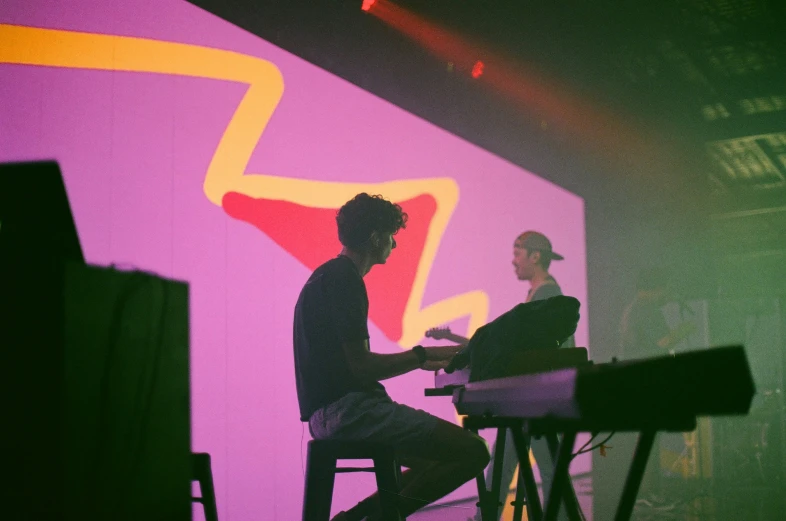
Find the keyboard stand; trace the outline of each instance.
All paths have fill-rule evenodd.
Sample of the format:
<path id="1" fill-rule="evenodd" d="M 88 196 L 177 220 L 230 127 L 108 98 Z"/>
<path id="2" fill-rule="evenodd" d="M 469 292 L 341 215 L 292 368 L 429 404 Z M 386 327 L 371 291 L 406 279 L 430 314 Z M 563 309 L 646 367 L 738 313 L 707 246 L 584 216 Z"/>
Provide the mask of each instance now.
<path id="1" fill-rule="evenodd" d="M 569 474 L 569 466 L 573 458 L 573 450 L 578 431 L 571 430 L 564 433 L 561 442 L 558 438 L 556 433 L 552 432 L 544 434 L 550 450 L 554 467 L 553 474 L 553 479 L 550 490 L 544 490 L 545 508 L 542 521 L 556 521 L 559 511 L 560 501 L 563 501 L 568 517 L 571 521 L 581 521 L 580 507 Z"/>
<path id="2" fill-rule="evenodd" d="M 636 432 L 639 438 L 615 514 L 615 521 L 629 521 L 657 432 L 691 432 L 696 428 L 697 416 L 747 415 L 756 391 L 744 347 L 736 345 L 616 363 L 591 365 L 469 382 L 462 386 L 453 385 L 453 403 L 458 414 L 481 417 L 487 426 L 503 426 L 523 433 L 524 441 L 517 442 L 517 452 L 521 462 L 528 461 L 528 445 L 526 436 L 547 436 L 550 452 L 555 455 L 553 484 L 546 492 L 543 516 L 530 515 L 532 521 L 555 521 L 561 503 L 566 504 L 566 512 L 572 520 L 580 510 L 570 480 L 569 469 L 577 433 Z M 527 499 L 534 499 L 536 495 L 525 490 Z M 440 380 L 436 374 L 435 383 L 439 386 Z M 533 501 L 526 503 L 530 511 Z"/>
<path id="3" fill-rule="evenodd" d="M 478 503 L 483 521 L 496 521 L 501 505 L 498 499 L 502 488 L 501 477 L 506 434 L 509 430 L 513 439 L 519 463 L 519 475 L 514 504 L 513 521 L 521 521 L 523 517 L 523 507 L 527 506 L 527 520 L 538 521 L 545 519 L 529 457 L 530 443 L 530 435 L 525 431 L 526 420 L 512 418 L 466 416 L 463 421 L 464 427 L 476 433 L 483 428 L 497 428 L 496 448 L 491 490 L 488 490 L 484 475 L 480 473 L 477 478 L 479 502 Z M 558 479 L 556 472 L 561 471 L 560 460 L 556 460 L 552 494 L 546 491 L 547 507 L 548 514 L 548 501 L 552 500 L 555 520 L 560 500 L 565 496 L 563 500 L 570 521 L 581 521 L 582 517 L 572 484 L 567 471 L 571 457 L 571 452 L 575 438 L 575 432 L 572 441 L 563 439 L 563 446 L 568 447 L 568 457 L 564 464 L 565 470 Z M 545 434 L 550 449 L 559 443 L 556 433 Z"/>
<path id="4" fill-rule="evenodd" d="M 654 443 L 656 432 L 655 430 L 644 430 L 639 435 L 632 462 L 624 485 L 623 492 L 618 505 L 615 521 L 627 521 L 631 516 L 643 477 L 647 462 Z"/>
<path id="5" fill-rule="evenodd" d="M 523 513 L 523 507 L 527 506 L 527 519 L 540 519 L 543 514 L 542 508 L 537 486 L 532 469 L 529 456 L 531 439 L 529 435 L 525 435 L 520 425 L 510 429 L 519 463 L 519 479 L 517 487 L 515 500 L 513 501 L 514 509 L 513 519 L 516 521 L 521 521 Z"/>
<path id="6" fill-rule="evenodd" d="M 555 434 L 546 435 L 552 455 L 556 457 L 552 490 L 546 492 L 546 506 L 542 521 L 555 521 L 557 517 L 558 505 L 562 495 L 566 493 L 570 481 L 568 467 L 571 460 L 573 447 L 578 430 L 565 431 L 562 441 L 558 443 Z M 646 466 L 655 438 L 656 430 L 650 429 L 640 431 L 633 459 L 624 486 L 615 517 L 615 521 L 628 521 L 631 516 L 643 477 Z M 572 491 L 573 498 L 566 498 L 569 502 L 576 501 L 575 493 L 570 486 L 569 495 Z M 569 519 L 572 513 L 568 511 Z"/>
<path id="7" fill-rule="evenodd" d="M 573 456 L 574 443 L 579 432 L 635 432 L 639 434 L 637 444 L 618 505 L 614 521 L 629 521 L 631 517 L 649 456 L 654 443 L 656 433 L 660 430 L 679 432 L 687 432 L 693 430 L 696 424 L 696 417 L 685 417 L 672 420 L 657 427 L 655 425 L 634 427 L 630 425 L 609 423 L 591 423 L 568 421 L 532 420 L 521 419 L 521 430 L 524 434 L 545 436 L 554 459 L 554 474 L 551 490 L 544 491 L 545 506 L 542 518 L 534 517 L 529 518 L 538 521 L 556 521 L 560 502 L 564 502 L 569 520 L 580 520 L 580 508 L 569 476 L 569 466 Z M 562 433 L 562 440 L 557 440 L 557 433 Z"/>

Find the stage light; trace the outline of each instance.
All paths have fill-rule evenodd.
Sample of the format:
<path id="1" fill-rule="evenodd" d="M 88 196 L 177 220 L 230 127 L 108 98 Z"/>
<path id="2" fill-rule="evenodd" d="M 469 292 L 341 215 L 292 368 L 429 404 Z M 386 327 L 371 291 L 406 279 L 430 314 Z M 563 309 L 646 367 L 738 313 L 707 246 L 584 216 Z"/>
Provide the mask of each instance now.
<path id="1" fill-rule="evenodd" d="M 613 114 L 583 98 L 524 62 L 513 60 L 503 53 L 497 52 L 437 22 L 426 18 L 394 2 L 383 0 L 364 0 L 363 9 L 373 16 L 421 45 L 431 54 L 443 63 L 447 62 L 447 73 L 468 74 L 477 81 L 482 76 L 485 85 L 521 108 L 534 122 L 547 121 L 548 128 L 556 134 L 572 136 L 580 147 L 590 146 L 611 154 L 616 159 L 625 159 L 617 153 L 625 150 L 624 157 L 652 157 L 655 151 L 650 142 Z"/>
<path id="2" fill-rule="evenodd" d="M 480 77 L 483 74 L 484 70 L 484 64 L 482 61 L 478 60 L 479 61 L 476 61 L 473 67 L 471 72 L 471 76 L 476 79 Z"/>

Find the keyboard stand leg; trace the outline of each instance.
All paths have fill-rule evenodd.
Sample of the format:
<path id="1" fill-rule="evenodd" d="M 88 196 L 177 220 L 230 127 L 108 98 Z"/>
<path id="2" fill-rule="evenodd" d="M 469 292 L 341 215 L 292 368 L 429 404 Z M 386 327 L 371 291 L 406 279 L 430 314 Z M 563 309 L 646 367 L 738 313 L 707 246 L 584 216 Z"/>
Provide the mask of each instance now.
<path id="1" fill-rule="evenodd" d="M 514 507 L 512 521 L 522 521 L 524 507 L 527 506 L 527 495 L 525 491 L 524 480 L 524 470 L 519 464 L 518 477 L 518 483 L 516 489 L 515 498 L 512 504 Z M 532 519 L 532 518 L 528 513 L 528 519 Z"/>
<path id="2" fill-rule="evenodd" d="M 481 514 L 481 520 L 486 521 L 488 517 L 487 511 L 487 502 L 489 501 L 490 493 L 488 490 L 483 472 L 480 472 L 476 478 L 477 487 L 478 491 L 478 501 L 476 505 L 479 510 Z"/>
<path id="3" fill-rule="evenodd" d="M 481 520 L 485 521 L 487 519 L 486 506 L 490 492 L 487 489 L 484 473 L 482 472 L 476 476 L 476 481 L 478 492 L 478 501 L 475 506 L 480 510 Z M 478 429 L 468 429 L 476 435 L 478 434 Z"/>
<path id="4" fill-rule="evenodd" d="M 497 521 L 500 511 L 504 504 L 500 504 L 501 483 L 505 452 L 506 438 L 506 433 L 507 429 L 504 427 L 497 428 L 497 435 L 495 444 L 494 465 L 492 477 L 492 485 L 491 490 L 487 495 L 486 508 L 485 512 L 481 510 L 483 521 Z M 510 484 L 506 484 L 505 496 L 507 496 L 507 488 Z"/>
<path id="5" fill-rule="evenodd" d="M 478 499 L 477 506 L 480 511 L 482 521 L 497 521 L 499 510 L 502 506 L 499 502 L 501 476 L 504 454 L 506 428 L 500 427 L 497 431 L 497 435 L 495 445 L 497 447 L 494 457 L 494 464 L 492 478 L 492 489 L 488 491 L 485 477 L 482 472 L 477 475 L 476 480 L 478 491 Z M 473 433 L 478 434 L 478 429 L 470 429 Z"/>
<path id="6" fill-rule="evenodd" d="M 512 428 L 511 432 L 516 449 L 519 462 L 519 475 L 513 519 L 515 521 L 521 521 L 523 513 L 522 504 L 522 500 L 525 500 L 527 508 L 527 517 L 528 521 L 541 521 L 543 514 L 537 487 L 534 476 L 529 457 L 530 444 L 529 443 L 530 437 L 522 432 L 522 428 Z"/>
<path id="7" fill-rule="evenodd" d="M 630 519 L 649 456 L 655 439 L 656 430 L 645 430 L 640 433 L 632 462 L 626 480 L 615 517 L 615 521 L 627 521 Z"/>
<path id="8" fill-rule="evenodd" d="M 572 457 L 572 453 L 577 433 L 576 431 L 568 431 L 564 433 L 562 441 L 559 446 L 555 463 L 553 480 L 549 491 L 546 491 L 545 498 L 546 506 L 543 519 L 546 521 L 556 521 L 560 504 L 564 491 L 570 482 L 569 467 Z"/>
<path id="9" fill-rule="evenodd" d="M 582 521 L 583 517 L 580 510 L 580 506 L 570 477 L 568 472 L 568 477 L 567 484 L 563 492 L 563 503 L 567 517 L 571 521 Z M 552 465 L 556 460 L 559 449 L 559 440 L 556 433 L 545 434 L 545 436 L 552 458 Z"/>

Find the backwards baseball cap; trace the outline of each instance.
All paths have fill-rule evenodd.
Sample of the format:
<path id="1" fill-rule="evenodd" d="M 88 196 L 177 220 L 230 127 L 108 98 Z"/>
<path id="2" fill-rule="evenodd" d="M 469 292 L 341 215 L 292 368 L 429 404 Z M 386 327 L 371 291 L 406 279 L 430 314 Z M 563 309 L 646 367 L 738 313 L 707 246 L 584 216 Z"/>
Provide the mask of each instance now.
<path id="1" fill-rule="evenodd" d="M 535 231 L 526 231 L 517 237 L 514 243 L 514 247 L 526 249 L 530 251 L 538 251 L 553 260 L 564 260 L 563 256 L 553 252 L 551 243 L 545 235 Z"/>

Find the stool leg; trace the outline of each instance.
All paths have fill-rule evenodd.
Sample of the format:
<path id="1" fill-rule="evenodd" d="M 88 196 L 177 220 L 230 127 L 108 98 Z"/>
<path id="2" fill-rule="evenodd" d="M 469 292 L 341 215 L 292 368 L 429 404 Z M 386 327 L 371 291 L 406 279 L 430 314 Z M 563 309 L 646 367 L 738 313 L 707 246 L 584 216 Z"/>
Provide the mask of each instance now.
<path id="1" fill-rule="evenodd" d="M 400 469 L 397 471 L 398 464 L 395 455 L 391 454 L 378 455 L 373 459 L 380 503 L 382 511 L 382 519 L 385 521 L 403 521 L 399 509 L 398 495 L 399 489 L 397 476 Z"/>
<path id="2" fill-rule="evenodd" d="M 201 496 L 206 521 L 218 521 L 217 509 L 213 479 L 212 474 L 212 468 L 211 459 L 209 454 L 203 455 L 203 466 L 201 470 L 199 482 Z"/>
<path id="3" fill-rule="evenodd" d="M 304 489 L 303 514 L 303 521 L 329 521 L 335 478 L 336 458 L 319 450 L 314 450 L 314 446 L 309 442 L 306 469 L 306 481 Z"/>

